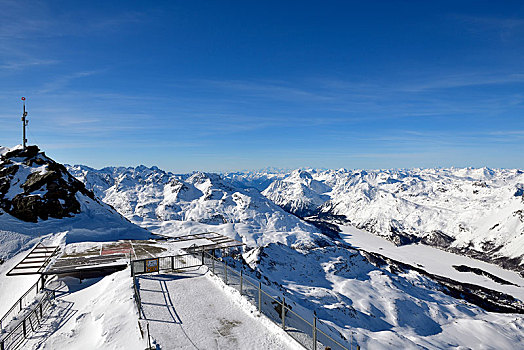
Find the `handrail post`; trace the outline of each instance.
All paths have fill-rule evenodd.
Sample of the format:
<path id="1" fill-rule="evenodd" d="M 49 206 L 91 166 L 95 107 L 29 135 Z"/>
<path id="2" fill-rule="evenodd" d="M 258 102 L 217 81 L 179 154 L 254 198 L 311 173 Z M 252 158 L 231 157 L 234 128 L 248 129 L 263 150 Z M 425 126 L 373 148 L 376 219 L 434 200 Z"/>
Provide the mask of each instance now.
<path id="1" fill-rule="evenodd" d="M 261 283 L 259 280 L 258 296 L 258 309 L 260 313 L 262 313 L 261 308 Z"/>
<path id="2" fill-rule="evenodd" d="M 283 295 L 282 300 L 282 304 L 281 315 L 282 323 L 282 327 L 285 331 L 285 298 Z"/>
<path id="3" fill-rule="evenodd" d="M 23 323 L 23 333 L 25 339 L 27 336 L 26 321 L 26 319 L 24 319 L 22 323 Z"/>
<path id="4" fill-rule="evenodd" d="M 20 310 L 18 311 L 22 311 L 22 299 L 24 298 L 20 298 L 19 301 L 19 308 Z"/>
<path id="5" fill-rule="evenodd" d="M 225 284 L 228 285 L 227 269 L 227 264 L 224 260 L 225 279 Z"/>
<path id="6" fill-rule="evenodd" d="M 213 250 L 212 261 L 212 272 L 214 275 L 215 271 L 215 250 Z"/>
<path id="7" fill-rule="evenodd" d="M 243 270 L 241 270 L 240 273 L 240 293 L 242 296 L 243 292 Z"/>
<path id="8" fill-rule="evenodd" d="M 314 316 L 313 329 L 313 350 L 317 350 L 317 318 L 318 317 Z"/>
<path id="9" fill-rule="evenodd" d="M 174 256 L 171 256 L 171 270 L 174 270 Z"/>
<path id="10" fill-rule="evenodd" d="M 149 326 L 149 322 L 146 323 L 147 328 L 148 342 L 148 346 L 150 350 L 151 348 L 151 342 L 150 337 Z"/>
<path id="11" fill-rule="evenodd" d="M 202 259 L 201 264 L 202 265 L 204 265 L 204 250 L 202 247 L 201 261 Z"/>

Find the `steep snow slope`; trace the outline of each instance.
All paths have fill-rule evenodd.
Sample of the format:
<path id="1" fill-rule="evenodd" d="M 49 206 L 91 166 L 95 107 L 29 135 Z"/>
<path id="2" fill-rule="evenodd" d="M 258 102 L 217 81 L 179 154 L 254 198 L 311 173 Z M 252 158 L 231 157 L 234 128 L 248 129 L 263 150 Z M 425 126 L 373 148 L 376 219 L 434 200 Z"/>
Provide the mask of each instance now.
<path id="1" fill-rule="evenodd" d="M 259 193 L 256 189 L 246 186 L 242 188 L 237 187 L 229 180 L 219 175 L 197 172 L 187 176 L 179 176 L 154 168 L 139 167 L 133 168 L 107 168 L 98 170 L 77 165 L 68 167 L 71 173 L 100 195 L 103 201 L 111 205 L 130 220 L 157 233 L 172 235 L 207 230 L 220 232 L 244 241 L 248 245 L 261 245 L 271 242 L 280 242 L 291 245 L 313 245 L 325 239 L 313 226 L 286 212 Z"/>
<path id="2" fill-rule="evenodd" d="M 454 348 L 516 349 L 524 347 L 524 319 L 521 315 L 492 313 L 444 294 L 441 285 L 414 271 L 400 269 L 393 266 L 377 267 L 373 265 L 357 251 L 333 246 L 315 248 L 306 251 L 293 249 L 279 244 L 270 244 L 245 254 L 248 263 L 272 281 L 277 281 L 289 291 L 285 300 L 294 300 L 303 306 L 316 312 L 318 317 L 341 332 L 348 340 L 353 335 L 363 349 L 431 349 Z"/>
<path id="3" fill-rule="evenodd" d="M 96 349 L 130 349 L 143 349 L 147 347 L 147 341 L 142 336 L 138 322 L 138 313 L 134 304 L 132 283 L 129 270 L 123 270 L 100 279 L 90 279 L 80 282 L 76 279 L 66 277 L 52 283 L 48 288 L 56 290 L 57 297 L 48 317 L 45 317 L 37 333 L 33 334 L 23 345 L 23 349 L 69 349 L 73 350 Z"/>
<path id="4" fill-rule="evenodd" d="M 292 213 L 302 216 L 313 215 L 326 221 L 350 223 L 357 227 L 387 238 L 400 245 L 419 241 L 423 243 L 486 260 L 496 262 L 506 267 L 522 270 L 522 258 L 524 251 L 524 172 L 516 170 L 452 168 L 448 169 L 430 169 L 359 171 L 335 170 L 293 172 L 283 179 L 275 181 L 264 190 L 264 195 Z"/>
<path id="5" fill-rule="evenodd" d="M 65 167 L 49 158 L 35 146 L 29 146 L 25 152 L 19 147 L 11 149 L 3 148 L 0 160 L 0 259 L 8 259 L 20 251 L 29 247 L 44 236 L 51 235 L 59 235 L 66 242 L 111 240 L 125 238 L 144 238 L 150 236 L 145 230 L 131 223 L 112 208 L 97 199 L 83 184 L 68 173 Z"/>

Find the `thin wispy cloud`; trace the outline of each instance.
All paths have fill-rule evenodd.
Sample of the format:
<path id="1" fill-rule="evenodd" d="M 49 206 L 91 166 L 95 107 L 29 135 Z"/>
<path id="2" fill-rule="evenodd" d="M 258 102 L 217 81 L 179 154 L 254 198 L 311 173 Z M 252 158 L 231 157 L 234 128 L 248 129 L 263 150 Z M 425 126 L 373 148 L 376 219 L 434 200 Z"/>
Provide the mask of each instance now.
<path id="1" fill-rule="evenodd" d="M 59 76 L 54 78 L 50 81 L 45 83 L 42 87 L 36 90 L 36 94 L 45 94 L 60 90 L 68 86 L 74 80 L 83 78 L 88 77 L 100 73 L 100 71 L 81 71 L 79 72 L 71 73 Z"/>
<path id="2" fill-rule="evenodd" d="M 524 32 L 524 18 L 516 16 L 506 17 L 470 15 L 459 14 L 455 14 L 450 17 L 464 24 L 465 28 L 469 31 L 475 33 L 479 33 L 485 35 L 495 35 L 502 41 L 507 42 L 515 40 L 520 40 L 521 36 Z"/>

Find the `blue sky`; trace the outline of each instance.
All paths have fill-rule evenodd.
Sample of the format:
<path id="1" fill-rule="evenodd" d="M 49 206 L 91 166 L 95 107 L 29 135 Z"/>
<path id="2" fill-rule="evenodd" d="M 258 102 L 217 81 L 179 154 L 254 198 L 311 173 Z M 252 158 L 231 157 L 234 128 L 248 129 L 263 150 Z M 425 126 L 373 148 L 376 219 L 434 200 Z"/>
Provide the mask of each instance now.
<path id="1" fill-rule="evenodd" d="M 88 1 L 0 1 L 0 145 L 11 146 L 20 143 L 21 96 L 26 96 L 29 114 L 29 143 L 39 145 L 47 154 L 61 162 L 101 167 L 111 165 L 154 165 L 176 172 L 257 169 L 266 167 L 381 168 L 473 166 L 524 168 L 524 1 L 316 1 Z"/>

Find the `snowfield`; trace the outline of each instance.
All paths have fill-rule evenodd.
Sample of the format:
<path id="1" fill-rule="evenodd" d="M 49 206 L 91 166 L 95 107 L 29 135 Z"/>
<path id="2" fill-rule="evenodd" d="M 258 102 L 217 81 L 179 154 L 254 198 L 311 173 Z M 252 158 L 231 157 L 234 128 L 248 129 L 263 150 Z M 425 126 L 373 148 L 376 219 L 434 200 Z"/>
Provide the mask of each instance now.
<path id="1" fill-rule="evenodd" d="M 480 308 L 444 294 L 440 285 L 414 271 L 398 271 L 392 268 L 379 268 L 373 265 L 357 251 L 336 247 L 317 248 L 306 251 L 298 251 L 280 244 L 271 244 L 253 251 L 246 258 L 250 265 L 274 281 L 279 281 L 289 292 L 286 297 L 311 310 L 315 310 L 320 320 L 334 327 L 349 340 L 352 334 L 363 349 L 390 349 L 394 348 L 409 349 L 479 349 L 514 349 L 524 347 L 524 318 L 519 314 L 502 314 L 487 312 Z"/>
<path id="2" fill-rule="evenodd" d="M 467 230 L 485 219 L 477 216 L 477 221 L 471 219 L 474 213 L 498 210 L 512 213 L 520 207 L 519 187 L 522 180 L 521 172 L 465 169 L 361 172 L 299 170 L 284 174 L 226 174 L 222 176 L 202 173 L 175 175 L 153 168 L 109 168 L 97 170 L 81 166 L 68 168 L 90 188 L 97 188 L 104 201 L 110 203 L 132 221 L 155 232 L 170 236 L 207 231 L 214 231 L 243 241 L 249 245 L 243 256 L 254 269 L 290 292 L 299 305 L 316 311 L 320 319 L 334 327 L 349 339 L 353 331 L 359 344 L 366 348 L 477 348 L 479 344 L 486 348 L 511 348 L 524 346 L 522 332 L 524 324 L 521 315 L 492 313 L 443 293 L 442 285 L 415 271 L 397 271 L 395 267 L 373 266 L 361 252 L 345 248 L 320 233 L 319 229 L 301 221 L 300 216 L 312 215 L 338 225 L 358 222 L 375 234 L 364 233 L 377 240 L 363 238 L 352 231 L 339 234 L 340 241 L 357 245 L 370 241 L 364 248 L 382 253 L 384 249 L 394 258 L 416 266 L 427 266 L 430 272 L 482 285 L 511 295 L 522 302 L 522 278 L 517 274 L 471 259 L 418 244 L 403 243 L 398 247 L 383 238 L 394 242 L 406 238 L 419 243 L 443 243 L 434 237 L 450 238 L 449 246 L 435 246 L 460 253 L 467 241 L 467 253 L 483 251 L 475 244 L 480 238 Z M 507 259 L 519 256 L 519 239 L 508 224 L 503 223 L 496 242 L 506 245 L 498 250 L 498 256 Z M 452 267 L 454 263 L 467 264 L 471 267 L 480 267 L 515 284 L 505 285 L 473 272 L 459 272 Z M 460 237 L 447 234 L 450 223 L 435 234 L 437 228 L 449 215 L 450 219 L 461 221 Z M 290 215 L 258 195 L 261 191 L 264 196 L 295 215 Z M 420 225 L 407 230 L 408 222 Z M 511 222 L 519 230 L 516 215 Z M 470 208 L 466 216 L 459 207 Z M 410 221 L 417 214 L 423 218 Z M 405 249 L 412 249 L 410 254 L 404 253 Z M 445 260 L 448 255 L 457 258 Z"/>

